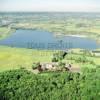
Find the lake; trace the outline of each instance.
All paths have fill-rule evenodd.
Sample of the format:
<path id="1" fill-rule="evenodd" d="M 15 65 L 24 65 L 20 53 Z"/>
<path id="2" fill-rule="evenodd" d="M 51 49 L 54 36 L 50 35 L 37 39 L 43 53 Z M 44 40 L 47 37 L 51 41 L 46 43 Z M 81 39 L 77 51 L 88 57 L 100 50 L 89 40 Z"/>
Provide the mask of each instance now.
<path id="1" fill-rule="evenodd" d="M 38 49 L 67 49 L 74 48 L 89 49 L 95 49 L 100 48 L 100 44 L 97 44 L 96 41 L 91 39 L 79 37 L 71 36 L 54 36 L 54 34 L 46 31 L 38 30 L 26 30 L 18 29 L 20 30 L 16 30 L 16 32 L 15 32 L 4 39 L 2 40 L 0 40 L 0 45 L 5 45 L 13 47 L 29 48 Z"/>

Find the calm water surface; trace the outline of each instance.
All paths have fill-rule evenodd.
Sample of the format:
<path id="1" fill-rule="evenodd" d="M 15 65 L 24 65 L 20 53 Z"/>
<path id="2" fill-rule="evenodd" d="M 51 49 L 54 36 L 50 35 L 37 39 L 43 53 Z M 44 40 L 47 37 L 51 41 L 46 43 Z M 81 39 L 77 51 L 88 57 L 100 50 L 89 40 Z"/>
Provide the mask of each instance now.
<path id="1" fill-rule="evenodd" d="M 0 45 L 5 45 L 15 47 L 29 48 L 40 49 L 63 49 L 76 48 L 89 49 L 93 49 L 100 48 L 100 44 L 97 44 L 95 40 L 84 38 L 79 37 L 65 36 L 66 37 L 62 36 L 57 37 L 53 35 L 54 34 L 49 32 L 37 30 L 16 30 L 16 32 L 15 32 L 8 37 L 2 40 L 0 40 Z"/>

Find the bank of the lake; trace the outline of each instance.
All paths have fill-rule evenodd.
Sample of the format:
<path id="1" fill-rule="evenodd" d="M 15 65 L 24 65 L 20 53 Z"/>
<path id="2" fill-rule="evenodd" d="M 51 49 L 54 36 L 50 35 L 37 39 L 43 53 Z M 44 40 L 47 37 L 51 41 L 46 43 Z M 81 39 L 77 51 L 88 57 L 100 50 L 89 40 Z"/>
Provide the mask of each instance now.
<path id="1" fill-rule="evenodd" d="M 4 39 L 11 35 L 12 34 L 17 30 L 13 29 L 9 28 L 11 27 L 0 27 L 0 40 Z"/>

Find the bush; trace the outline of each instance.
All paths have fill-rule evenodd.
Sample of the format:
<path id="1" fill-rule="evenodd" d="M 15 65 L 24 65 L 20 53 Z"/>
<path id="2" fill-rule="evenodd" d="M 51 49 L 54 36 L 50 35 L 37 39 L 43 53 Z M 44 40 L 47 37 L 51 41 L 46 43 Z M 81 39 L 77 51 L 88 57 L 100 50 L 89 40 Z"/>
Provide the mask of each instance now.
<path id="1" fill-rule="evenodd" d="M 44 73 L 36 75 L 28 71 L 20 69 L 20 70 L 7 71 L 7 72 L 0 73 L 0 100 L 99 100 L 100 98 L 100 68 L 96 69 L 86 69 L 85 68 L 84 73 L 80 74 L 79 73 L 61 72 L 54 72 Z"/>
<path id="2" fill-rule="evenodd" d="M 64 59 L 67 53 L 66 52 L 60 51 L 61 52 L 55 53 L 53 55 L 52 62 L 56 62 L 60 61 Z"/>
<path id="3" fill-rule="evenodd" d="M 60 61 L 58 64 L 58 66 L 64 68 L 66 63 Z"/>
<path id="4" fill-rule="evenodd" d="M 52 62 L 58 62 L 58 58 L 57 57 L 53 57 L 52 60 Z"/>
<path id="5" fill-rule="evenodd" d="M 75 59 L 76 62 L 80 63 L 80 62 L 84 63 L 88 62 L 88 60 L 84 55 L 82 56 L 81 56 Z"/>
<path id="6" fill-rule="evenodd" d="M 39 67 L 40 63 L 39 62 L 37 63 L 33 63 L 32 65 L 32 69 L 37 69 Z"/>

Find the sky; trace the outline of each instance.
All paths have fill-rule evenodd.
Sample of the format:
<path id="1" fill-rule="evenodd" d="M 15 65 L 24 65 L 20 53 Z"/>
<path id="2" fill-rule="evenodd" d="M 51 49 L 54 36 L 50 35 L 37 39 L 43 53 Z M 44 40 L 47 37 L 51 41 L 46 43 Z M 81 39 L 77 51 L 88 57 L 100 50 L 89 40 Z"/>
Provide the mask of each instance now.
<path id="1" fill-rule="evenodd" d="M 29 12 L 27 11 L 32 12 L 37 11 L 41 12 L 41 11 L 45 12 L 43 11 L 48 11 L 52 12 L 52 11 L 56 12 L 54 11 L 63 12 L 100 12 L 100 0 L 0 0 L 0 12 L 4 11 L 8 11 L 6 12 L 11 11 L 11 12 L 14 11 L 18 11 L 22 12 L 20 11 L 26 12 L 24 11 Z"/>

